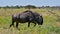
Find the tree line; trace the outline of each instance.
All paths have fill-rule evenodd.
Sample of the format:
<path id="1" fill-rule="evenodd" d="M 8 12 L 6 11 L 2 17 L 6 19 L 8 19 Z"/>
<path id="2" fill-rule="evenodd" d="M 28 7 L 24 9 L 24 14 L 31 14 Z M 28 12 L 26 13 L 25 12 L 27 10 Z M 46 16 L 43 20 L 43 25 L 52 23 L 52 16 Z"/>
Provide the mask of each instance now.
<path id="1" fill-rule="evenodd" d="M 17 6 L 8 6 L 0 7 L 1 8 L 22 8 L 29 9 L 33 8 L 31 9 L 40 8 L 38 9 L 43 8 L 60 8 L 60 6 L 51 6 L 53 7 L 47 6 L 43 6 L 39 7 L 32 5 L 21 6 L 15 5 Z"/>

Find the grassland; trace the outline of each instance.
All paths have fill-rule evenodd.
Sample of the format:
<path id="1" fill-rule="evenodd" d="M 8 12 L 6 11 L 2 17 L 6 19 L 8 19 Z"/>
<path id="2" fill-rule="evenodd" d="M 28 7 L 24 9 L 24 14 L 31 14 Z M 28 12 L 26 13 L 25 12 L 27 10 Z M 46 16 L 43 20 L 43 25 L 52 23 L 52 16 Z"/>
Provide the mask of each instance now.
<path id="1" fill-rule="evenodd" d="M 4 8 L 0 9 L 0 34 L 60 34 L 60 17 L 57 16 L 60 16 L 60 10 L 56 9 L 45 9 L 47 8 L 43 9 L 30 9 L 31 11 L 36 12 L 40 14 L 42 14 L 43 18 L 44 21 L 42 26 L 39 26 L 38 24 L 34 27 L 33 28 L 34 24 L 32 22 L 29 28 L 27 27 L 27 23 L 21 24 L 20 22 L 19 27 L 20 30 L 17 30 L 16 27 L 12 28 L 14 27 L 9 28 L 9 26 L 11 23 L 11 15 L 16 13 L 20 13 L 28 9 L 21 8 L 23 9 L 2 9 Z M 54 13 L 55 14 L 53 14 L 47 11 L 50 11 Z"/>

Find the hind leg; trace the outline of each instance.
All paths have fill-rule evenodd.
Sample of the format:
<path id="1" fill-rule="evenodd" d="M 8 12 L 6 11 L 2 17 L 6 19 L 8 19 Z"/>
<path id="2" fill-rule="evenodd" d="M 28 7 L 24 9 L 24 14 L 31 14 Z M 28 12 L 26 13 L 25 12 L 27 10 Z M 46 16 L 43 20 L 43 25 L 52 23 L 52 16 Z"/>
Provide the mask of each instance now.
<path id="1" fill-rule="evenodd" d="M 10 23 L 10 27 L 13 26 L 14 28 L 14 22 L 13 20 L 11 25 Z"/>
<path id="2" fill-rule="evenodd" d="M 18 30 L 18 22 L 16 22 L 16 27 Z"/>
<path id="3" fill-rule="evenodd" d="M 18 28 L 18 24 L 20 23 L 16 22 L 16 27 L 19 31 L 20 29 Z"/>

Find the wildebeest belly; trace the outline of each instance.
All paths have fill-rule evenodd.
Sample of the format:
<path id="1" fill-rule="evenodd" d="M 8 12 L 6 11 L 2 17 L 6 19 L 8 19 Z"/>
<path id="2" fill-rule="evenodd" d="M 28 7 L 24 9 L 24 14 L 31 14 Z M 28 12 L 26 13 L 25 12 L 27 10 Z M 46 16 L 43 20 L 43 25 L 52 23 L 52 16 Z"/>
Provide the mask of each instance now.
<path id="1" fill-rule="evenodd" d="M 24 19 L 22 19 L 21 18 L 20 23 L 24 23 L 28 21 Z"/>

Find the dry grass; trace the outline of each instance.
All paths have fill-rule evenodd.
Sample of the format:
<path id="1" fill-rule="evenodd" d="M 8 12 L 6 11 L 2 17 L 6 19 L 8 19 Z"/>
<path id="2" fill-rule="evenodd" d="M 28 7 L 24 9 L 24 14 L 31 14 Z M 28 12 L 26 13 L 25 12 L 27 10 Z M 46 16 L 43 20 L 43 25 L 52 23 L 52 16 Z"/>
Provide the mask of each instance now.
<path id="1" fill-rule="evenodd" d="M 56 19 L 57 21 L 57 17 L 52 14 L 48 12 L 47 13 L 47 9 L 30 9 L 31 11 L 36 12 L 40 14 L 42 14 L 44 21 L 43 25 L 42 26 L 36 25 L 37 26 L 33 27 L 34 24 L 32 22 L 29 28 L 27 27 L 27 23 L 21 24 L 19 24 L 19 29 L 21 30 L 17 30 L 16 27 L 12 28 L 14 27 L 10 28 L 9 27 L 10 23 L 11 25 L 11 15 L 16 13 L 20 13 L 28 9 L 20 8 L 22 9 L 0 9 L 0 34 L 60 34 L 60 22 L 57 23 Z M 53 10 L 53 12 L 57 14 L 58 16 L 60 13 L 59 11 L 60 11 L 60 10 Z M 49 10 L 51 10 L 50 8 Z M 55 11 L 56 12 L 54 12 L 54 11 Z"/>

